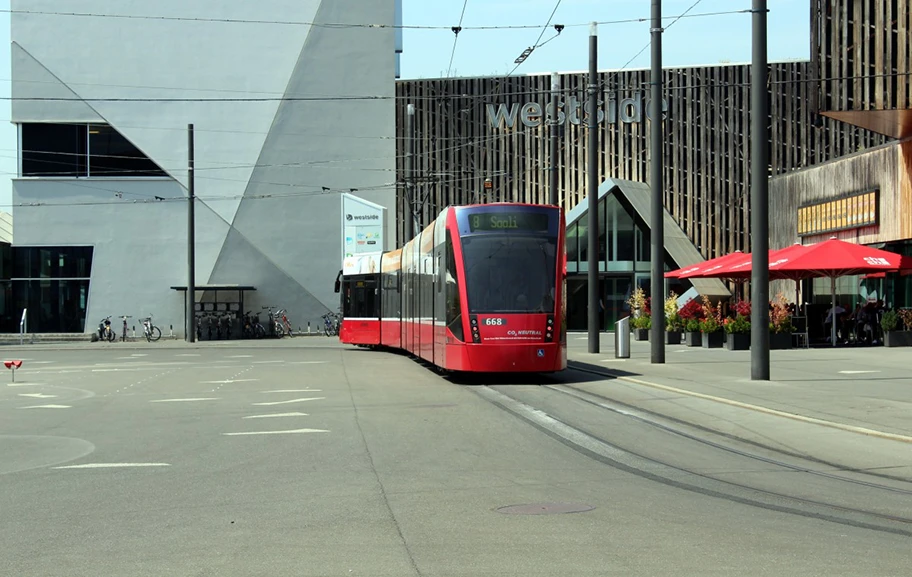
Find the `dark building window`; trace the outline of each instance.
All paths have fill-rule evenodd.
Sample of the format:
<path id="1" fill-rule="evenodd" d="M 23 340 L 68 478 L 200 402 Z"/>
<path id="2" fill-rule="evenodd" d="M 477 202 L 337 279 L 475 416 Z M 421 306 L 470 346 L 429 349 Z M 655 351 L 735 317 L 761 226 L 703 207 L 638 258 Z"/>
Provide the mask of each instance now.
<path id="1" fill-rule="evenodd" d="M 21 126 L 22 142 L 22 177 L 133 177 L 168 176 L 163 170 L 111 126 L 103 125 L 26 123 Z"/>
<path id="2" fill-rule="evenodd" d="M 85 331 L 86 307 L 89 285 L 89 279 L 64 280 L 56 279 L 47 279 L 43 280 L 12 280 L 13 321 L 17 329 L 22 309 L 27 308 L 28 330 L 34 333 L 81 333 Z"/>
<path id="3" fill-rule="evenodd" d="M 124 137 L 112 127 L 105 125 L 89 125 L 89 174 L 94 177 L 166 176 L 165 172 Z"/>
<path id="4" fill-rule="evenodd" d="M 13 247 L 13 271 L 12 278 L 23 279 L 69 278 L 90 278 L 93 251 L 93 247 L 71 246 L 73 247 Z"/>
<path id="5" fill-rule="evenodd" d="M 22 125 L 21 134 L 21 143 L 22 176 L 67 177 L 87 177 L 87 125 L 67 124 L 49 124 L 27 123 Z"/>
<path id="6" fill-rule="evenodd" d="M 72 246 L 68 247 L 12 247 L 12 280 L 5 288 L 3 323 L 5 331 L 17 332 L 23 309 L 27 309 L 28 326 L 29 332 L 44 333 L 80 333 L 85 331 L 86 309 L 93 253 L 93 247 Z"/>

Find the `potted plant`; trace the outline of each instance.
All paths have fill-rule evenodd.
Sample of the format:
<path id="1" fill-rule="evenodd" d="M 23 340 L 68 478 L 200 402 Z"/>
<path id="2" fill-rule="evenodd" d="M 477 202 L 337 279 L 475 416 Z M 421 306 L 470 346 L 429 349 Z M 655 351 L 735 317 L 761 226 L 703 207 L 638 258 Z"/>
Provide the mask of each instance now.
<path id="1" fill-rule="evenodd" d="M 702 344 L 703 348 L 721 348 L 724 342 L 723 338 L 722 323 L 718 306 L 713 306 L 707 297 L 703 295 L 703 319 L 700 323 L 700 328 L 702 335 Z"/>
<path id="2" fill-rule="evenodd" d="M 664 306 L 666 325 L 666 344 L 681 344 L 682 337 L 683 323 L 679 313 L 676 293 L 671 292 L 669 296 L 665 301 Z"/>
<path id="3" fill-rule="evenodd" d="M 648 341 L 651 327 L 651 315 L 640 315 L 633 319 L 632 323 L 634 335 L 634 339 L 638 341 Z"/>
<path id="4" fill-rule="evenodd" d="M 770 349 L 775 350 L 791 349 L 793 344 L 792 334 L 795 329 L 791 322 L 791 316 L 788 310 L 788 304 L 784 295 L 780 292 L 774 301 L 771 302 L 770 313 L 769 335 Z"/>
<path id="5" fill-rule="evenodd" d="M 695 300 L 689 300 L 678 312 L 678 317 L 680 318 L 684 332 L 685 342 L 687 346 L 700 347 L 702 342 L 702 336 L 700 330 L 700 322 L 703 316 L 703 310 L 699 303 Z"/>
<path id="6" fill-rule="evenodd" d="M 727 318 L 724 323 L 724 327 L 727 337 L 725 345 L 728 350 L 749 350 L 751 341 L 751 324 L 749 318 L 739 313 L 733 318 Z"/>
<path id="7" fill-rule="evenodd" d="M 627 302 L 634 316 L 631 320 L 631 326 L 633 330 L 635 340 L 640 341 L 644 341 L 648 340 L 649 330 L 651 327 L 651 317 L 649 307 L 650 303 L 650 299 L 646 298 L 645 293 L 641 287 L 637 287 L 633 292 Z"/>
<path id="8" fill-rule="evenodd" d="M 903 309 L 899 311 L 886 311 L 881 320 L 881 326 L 884 332 L 884 347 L 895 347 L 912 346 L 912 309 Z"/>

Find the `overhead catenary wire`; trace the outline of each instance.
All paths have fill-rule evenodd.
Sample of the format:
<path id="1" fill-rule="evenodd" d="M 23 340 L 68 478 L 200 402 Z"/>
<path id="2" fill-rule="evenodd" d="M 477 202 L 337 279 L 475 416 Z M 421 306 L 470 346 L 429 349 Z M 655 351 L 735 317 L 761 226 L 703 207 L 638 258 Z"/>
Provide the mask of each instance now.
<path id="1" fill-rule="evenodd" d="M 542 46 L 544 44 L 540 44 L 542 37 L 553 19 L 563 0 L 557 0 L 557 1 L 545 25 L 543 26 L 538 38 L 533 45 L 525 50 L 520 57 L 516 59 L 515 63 L 516 65 L 507 76 L 512 76 L 514 72 L 515 72 L 534 50 Z M 564 26 L 556 26 L 557 35 L 559 35 Z M 553 36 L 549 41 L 553 40 Z"/>
<path id="2" fill-rule="evenodd" d="M 462 9 L 458 25 L 452 28 L 454 35 L 454 39 L 450 57 L 449 65 L 448 65 L 446 77 L 449 78 L 451 72 L 459 35 L 462 30 L 462 26 L 468 0 L 464 0 Z"/>
<path id="3" fill-rule="evenodd" d="M 156 15 L 124 14 L 30 10 L 0 9 L 0 13 L 7 13 L 13 15 L 23 15 L 94 18 L 104 18 L 134 20 L 234 24 L 250 24 L 284 26 L 301 26 L 336 29 L 401 29 L 424 30 L 452 30 L 452 25 L 418 25 L 371 23 L 358 23 L 278 20 L 174 16 Z M 541 28 L 541 24 L 506 24 L 502 25 L 493 25 L 464 27 L 465 30 L 484 30 L 537 29 Z M 597 21 L 598 25 L 609 25 L 648 22 L 649 18 L 642 17 L 613 20 Z M 739 13 L 750 13 L 749 9 L 689 15 L 691 17 L 710 16 Z M 591 22 L 565 24 L 566 27 L 589 27 Z"/>

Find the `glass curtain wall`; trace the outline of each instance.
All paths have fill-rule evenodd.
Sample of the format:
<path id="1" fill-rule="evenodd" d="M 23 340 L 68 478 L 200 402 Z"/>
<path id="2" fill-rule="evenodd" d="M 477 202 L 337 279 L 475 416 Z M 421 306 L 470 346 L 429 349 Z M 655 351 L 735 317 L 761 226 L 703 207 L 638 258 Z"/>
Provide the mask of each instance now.
<path id="1" fill-rule="evenodd" d="M 10 299 L 5 301 L 11 305 L 4 331 L 17 332 L 22 310 L 27 308 L 28 330 L 35 333 L 81 333 L 85 331 L 87 301 L 91 271 L 93 247 L 12 247 L 13 274 Z"/>

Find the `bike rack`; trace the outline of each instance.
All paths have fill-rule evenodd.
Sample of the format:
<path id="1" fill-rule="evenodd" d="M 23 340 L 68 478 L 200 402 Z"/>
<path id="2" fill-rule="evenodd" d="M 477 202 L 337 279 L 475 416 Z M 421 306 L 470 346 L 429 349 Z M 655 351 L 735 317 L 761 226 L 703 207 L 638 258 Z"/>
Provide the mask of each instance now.
<path id="1" fill-rule="evenodd" d="M 27 308 L 24 308 L 22 314 L 20 324 L 20 345 L 22 345 L 24 341 L 24 336 L 27 331 Z"/>

